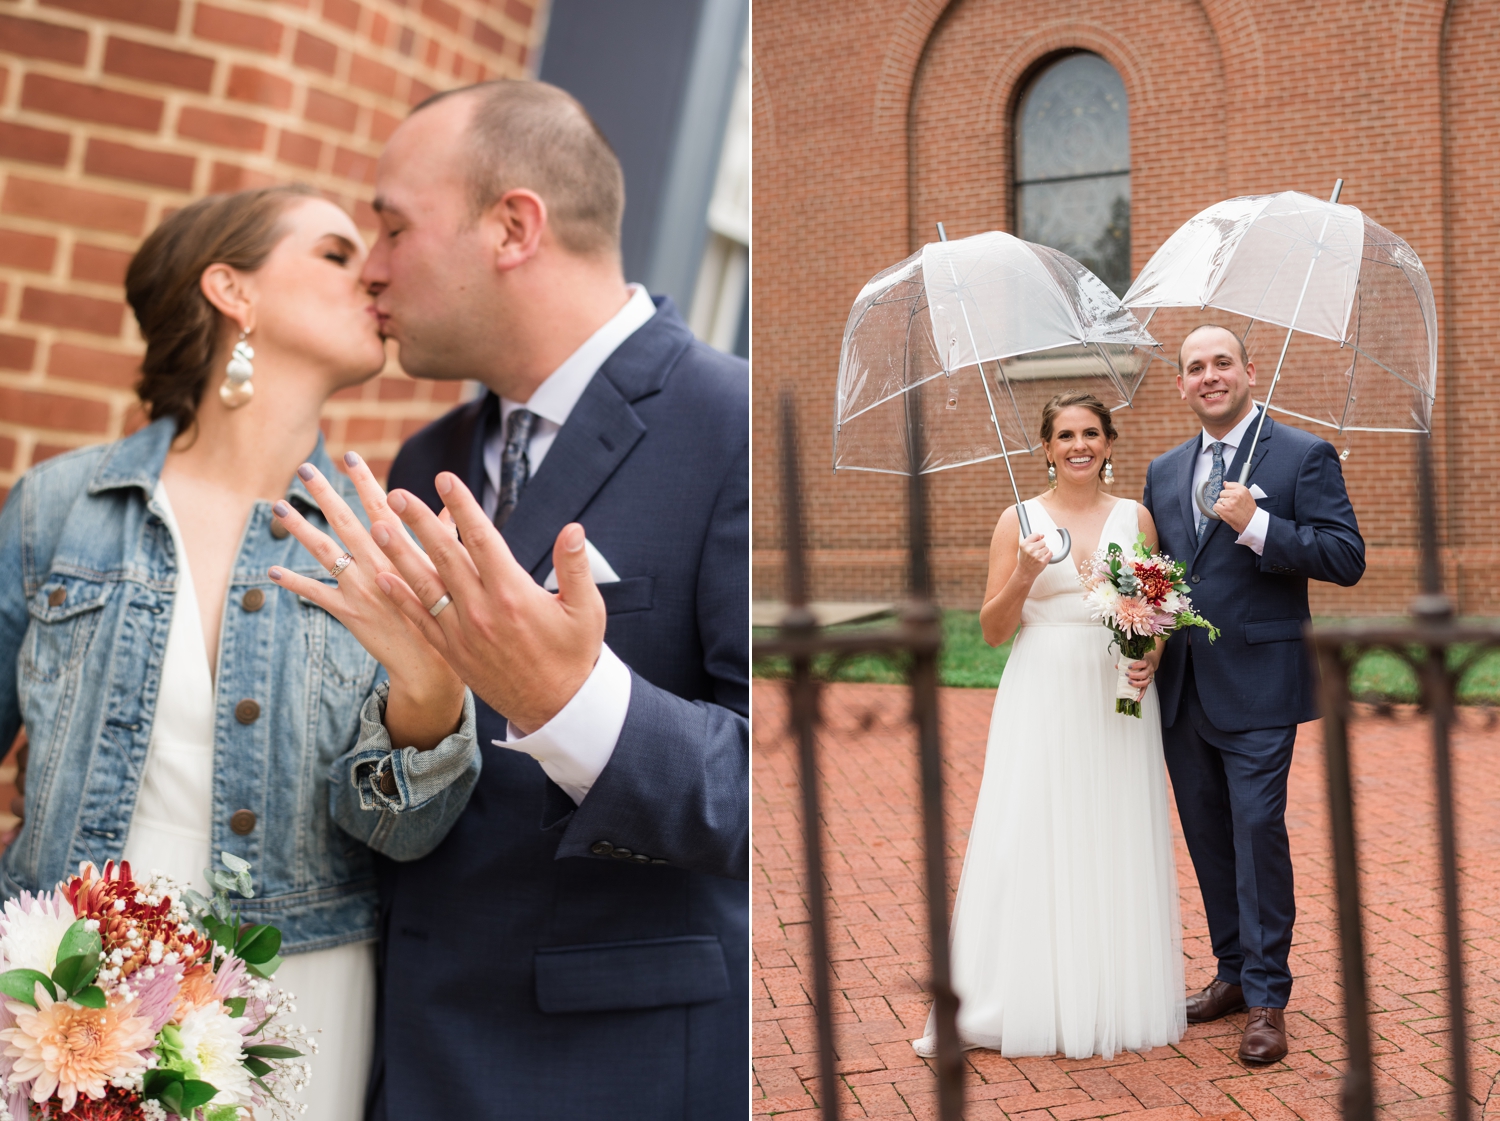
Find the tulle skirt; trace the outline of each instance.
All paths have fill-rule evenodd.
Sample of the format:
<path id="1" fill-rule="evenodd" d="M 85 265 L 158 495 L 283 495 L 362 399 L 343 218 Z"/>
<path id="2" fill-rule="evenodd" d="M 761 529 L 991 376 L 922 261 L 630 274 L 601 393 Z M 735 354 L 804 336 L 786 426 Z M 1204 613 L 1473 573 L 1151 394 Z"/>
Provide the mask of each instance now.
<path id="1" fill-rule="evenodd" d="M 998 689 L 982 781 L 958 893 L 952 927 L 952 977 L 960 999 L 959 1030 L 963 1042 L 1017 1056 L 1064 1054 L 1072 1059 L 1149 1048 L 1178 1041 L 1185 1027 L 1181 936 L 1159 715 L 1154 686 L 1146 692 L 1140 718 L 1115 714 L 1116 660 L 1103 625 L 1028 625 L 1020 631 Z M 932 1021 L 918 1050 L 934 1044 Z"/>

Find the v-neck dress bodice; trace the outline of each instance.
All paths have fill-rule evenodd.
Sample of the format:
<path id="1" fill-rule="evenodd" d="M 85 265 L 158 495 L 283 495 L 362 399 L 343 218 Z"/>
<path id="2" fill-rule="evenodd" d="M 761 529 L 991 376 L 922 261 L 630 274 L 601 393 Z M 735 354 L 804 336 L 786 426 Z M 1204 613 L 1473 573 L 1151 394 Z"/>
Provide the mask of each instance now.
<path id="1" fill-rule="evenodd" d="M 208 661 L 198 600 L 180 529 L 164 485 L 158 482 L 153 497 L 173 538 L 178 577 L 147 757 L 123 855 L 139 878 L 157 870 L 208 895 L 205 870 L 218 864 L 211 847 L 214 806 L 215 688 Z M 289 1098 L 308 1106 L 307 1116 L 324 1121 L 360 1121 L 373 1043 L 375 981 L 373 941 L 287 956 L 274 981 L 297 997 L 293 1019 L 315 1033 L 320 1052 L 310 1060 L 313 1074 L 308 1087 Z"/>

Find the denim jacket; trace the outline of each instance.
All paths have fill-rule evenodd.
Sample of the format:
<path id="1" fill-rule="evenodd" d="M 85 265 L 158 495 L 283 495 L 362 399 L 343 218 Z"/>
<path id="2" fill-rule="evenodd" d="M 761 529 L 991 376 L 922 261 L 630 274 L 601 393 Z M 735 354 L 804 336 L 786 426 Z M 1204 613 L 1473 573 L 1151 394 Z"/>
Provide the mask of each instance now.
<path id="1" fill-rule="evenodd" d="M 161 673 L 178 580 L 172 536 L 152 498 L 175 429 L 170 420 L 160 420 L 120 441 L 59 456 L 30 470 L 12 490 L 0 516 L 0 744 L 8 745 L 23 722 L 30 742 L 24 828 L 0 861 L 0 896 L 49 889 L 85 861 L 120 860 L 126 843 L 149 745 Z M 240 908 L 246 921 L 275 923 L 283 933 L 284 952 L 308 951 L 374 937 L 376 899 L 372 857 L 367 846 L 332 823 L 330 782 L 350 780 L 334 761 L 358 752 L 371 727 L 361 723 L 361 709 L 379 702 L 386 673 L 347 630 L 322 609 L 272 584 L 266 572 L 273 564 L 331 583 L 327 573 L 294 537 L 273 533 L 271 503 L 259 500 L 250 515 L 232 571 L 221 628 L 215 698 L 211 852 L 229 851 L 251 862 L 258 893 Z M 434 847 L 447 827 L 431 811 L 403 814 L 391 842 L 413 853 Z M 466 700 L 462 727 L 445 743 L 442 755 L 459 774 L 478 769 L 472 699 Z M 331 467 L 321 437 L 309 458 L 363 516 L 353 485 Z M 331 533 L 303 481 L 294 477 L 285 496 L 314 524 Z M 443 784 L 466 796 L 473 781 Z"/>

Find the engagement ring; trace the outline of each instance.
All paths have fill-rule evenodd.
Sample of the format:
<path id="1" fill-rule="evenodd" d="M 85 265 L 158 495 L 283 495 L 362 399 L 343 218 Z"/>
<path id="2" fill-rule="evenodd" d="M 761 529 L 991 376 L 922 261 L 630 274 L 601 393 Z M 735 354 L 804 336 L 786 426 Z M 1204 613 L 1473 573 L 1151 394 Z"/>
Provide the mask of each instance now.
<path id="1" fill-rule="evenodd" d="M 448 593 L 444 593 L 439 600 L 435 602 L 429 610 L 430 615 L 435 619 L 452 602 L 451 597 Z"/>
<path id="2" fill-rule="evenodd" d="M 352 563 L 354 559 L 351 554 L 345 553 L 334 564 L 329 570 L 330 576 L 337 580 L 345 569 Z"/>

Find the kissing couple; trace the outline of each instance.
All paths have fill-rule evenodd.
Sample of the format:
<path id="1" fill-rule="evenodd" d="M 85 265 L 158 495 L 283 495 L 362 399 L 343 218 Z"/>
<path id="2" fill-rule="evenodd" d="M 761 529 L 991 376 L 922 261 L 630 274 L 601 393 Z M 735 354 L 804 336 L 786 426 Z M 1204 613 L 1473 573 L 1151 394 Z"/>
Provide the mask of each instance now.
<path id="1" fill-rule="evenodd" d="M 1334 449 L 1325 441 L 1265 417 L 1252 398 L 1256 370 L 1239 338 L 1220 326 L 1190 331 L 1180 346 L 1177 388 L 1202 430 L 1150 464 L 1142 502 L 1111 497 L 1104 485 L 1118 433 L 1109 408 L 1089 393 L 1064 393 L 1045 405 L 1039 427 L 1052 487 L 1026 503 L 1032 527 L 1069 530 L 1077 563 L 1052 561 L 1043 531 L 1021 539 L 1016 510 L 1007 508 L 994 531 L 981 624 L 990 645 L 1016 638 L 996 695 L 985 764 L 952 922 L 952 973 L 962 1045 L 1017 1056 L 1111 1057 L 1177 1042 L 1188 1025 L 1247 1011 L 1238 1057 L 1252 1066 L 1276 1062 L 1287 1054 L 1285 1011 L 1293 984 L 1288 964 L 1295 911 L 1292 868 L 1284 816 L 1296 725 L 1316 718 L 1313 667 L 1303 643 L 1310 579 L 1352 587 L 1365 571 L 1364 547 Z M 1140 718 L 1115 712 L 1117 673 L 1110 632 L 1090 615 L 1078 571 L 1095 550 L 1117 545 L 1131 557 L 1138 537 L 1184 565 L 1194 609 L 1222 632 L 1215 642 L 1185 627 L 1127 666 L 1140 703 Z M 1218 972 L 1206 988 L 1185 998 L 1180 922 L 1166 783 L 1168 773 L 1206 912 Z M 916 1052 L 935 1055 L 935 1026 L 930 1019 Z M 1193 497 L 1204 484 L 1216 518 L 1201 513 Z M 1234 482 L 1254 443 L 1247 485 Z"/>
<path id="2" fill-rule="evenodd" d="M 373 249 L 344 212 L 307 187 L 283 186 L 206 198 L 171 213 L 135 253 L 125 287 L 146 344 L 138 393 L 148 423 L 126 439 L 48 459 L 17 482 L 0 513 L 0 742 L 26 736 L 25 821 L 0 863 L 3 897 L 48 890 L 84 862 L 126 861 L 209 892 L 204 872 L 224 851 L 251 863 L 257 887 L 241 917 L 281 928 L 284 983 L 321 1046 L 300 1103 L 318 1120 L 718 1118 L 744 1112 L 748 1042 L 748 433 L 746 364 L 695 341 L 670 302 L 624 281 L 619 248 L 624 184 L 616 155 L 576 100 L 542 82 L 499 80 L 429 98 L 395 132 L 379 164 Z M 324 402 L 380 373 L 392 338 L 407 374 L 434 383 L 477 382 L 485 391 L 409 438 L 391 469 L 388 494 L 356 453 L 335 472 L 319 429 Z"/>

